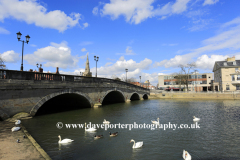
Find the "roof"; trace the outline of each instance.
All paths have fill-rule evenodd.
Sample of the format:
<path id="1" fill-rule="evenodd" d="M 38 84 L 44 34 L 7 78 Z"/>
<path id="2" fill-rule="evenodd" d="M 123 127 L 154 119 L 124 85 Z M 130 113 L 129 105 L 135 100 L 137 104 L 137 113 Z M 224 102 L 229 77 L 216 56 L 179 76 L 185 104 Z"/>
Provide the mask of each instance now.
<path id="1" fill-rule="evenodd" d="M 221 67 L 228 67 L 232 66 L 230 67 L 235 66 L 240 66 L 240 60 L 236 60 L 236 65 L 233 65 L 233 62 L 221 61 L 216 61 L 217 64 Z M 227 62 L 227 66 L 224 66 L 224 62 Z"/>
<path id="2" fill-rule="evenodd" d="M 234 61 L 229 61 L 231 62 L 223 61 L 216 61 L 214 66 L 213 71 L 217 69 L 218 68 L 226 68 L 239 67 L 240 65 L 240 60 L 236 60 Z M 233 62 L 236 62 L 236 65 L 233 65 Z M 227 65 L 224 65 L 225 62 Z M 215 68 L 216 65 L 217 68 Z"/>

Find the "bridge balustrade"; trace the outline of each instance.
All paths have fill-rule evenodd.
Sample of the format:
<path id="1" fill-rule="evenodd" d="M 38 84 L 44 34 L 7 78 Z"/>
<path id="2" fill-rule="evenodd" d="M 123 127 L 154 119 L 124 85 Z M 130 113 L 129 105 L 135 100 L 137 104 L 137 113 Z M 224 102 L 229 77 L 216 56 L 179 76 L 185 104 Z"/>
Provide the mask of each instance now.
<path id="1" fill-rule="evenodd" d="M 64 81 L 80 83 L 85 86 L 89 86 L 95 87 L 100 85 L 106 87 L 114 87 L 129 88 L 134 87 L 137 91 L 137 89 L 141 90 L 145 90 L 149 91 L 149 89 L 141 87 L 136 85 L 121 81 L 105 78 L 88 77 L 72 75 L 59 74 L 51 73 L 44 73 L 36 72 L 22 71 L 12 70 L 0 69 L 0 79 L 10 79 L 25 80 L 44 81 L 44 80 L 51 81 Z"/>

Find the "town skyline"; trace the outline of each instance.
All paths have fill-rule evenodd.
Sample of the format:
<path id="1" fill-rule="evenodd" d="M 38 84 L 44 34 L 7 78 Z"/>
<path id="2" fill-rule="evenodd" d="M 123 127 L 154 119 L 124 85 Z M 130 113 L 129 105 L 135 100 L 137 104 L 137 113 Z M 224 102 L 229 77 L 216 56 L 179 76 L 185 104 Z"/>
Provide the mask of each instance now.
<path id="1" fill-rule="evenodd" d="M 27 34 L 31 37 L 29 43 L 24 45 L 24 51 L 23 60 L 24 70 L 37 69 L 36 63 L 42 64 L 44 71 L 56 72 L 56 67 L 59 67 L 62 74 L 71 74 L 78 75 L 85 70 L 86 57 L 89 56 L 90 69 L 94 78 L 96 67 L 94 56 L 100 57 L 97 66 L 98 77 L 103 77 L 110 78 L 114 75 L 120 78 L 126 75 L 125 69 L 128 69 L 127 78 L 135 78 L 138 82 L 141 75 L 141 82 L 149 80 L 151 84 L 156 85 L 158 80 L 158 75 L 175 73 L 180 71 L 178 65 L 192 62 L 196 62 L 197 68 L 200 73 L 212 73 L 213 66 L 216 61 L 222 61 L 229 57 L 235 56 L 237 60 L 240 59 L 240 18 L 238 10 L 240 1 L 215 0 L 127 0 L 83 1 L 49 1 L 43 0 L 39 1 L 31 0 L 26 1 L 12 0 L 0 0 L 0 54 L 9 70 L 20 70 L 22 51 L 22 43 L 18 42 L 16 33 L 20 31 L 24 41 Z"/>

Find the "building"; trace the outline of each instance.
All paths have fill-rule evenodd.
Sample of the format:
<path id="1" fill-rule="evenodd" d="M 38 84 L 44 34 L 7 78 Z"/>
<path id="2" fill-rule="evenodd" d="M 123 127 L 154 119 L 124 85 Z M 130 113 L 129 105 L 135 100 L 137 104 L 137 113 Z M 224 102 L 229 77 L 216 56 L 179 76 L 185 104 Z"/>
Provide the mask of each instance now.
<path id="1" fill-rule="evenodd" d="M 83 76 L 90 77 L 92 77 L 92 72 L 90 72 L 89 61 L 88 56 L 87 54 L 87 59 L 86 63 L 85 72 L 83 72 Z"/>
<path id="2" fill-rule="evenodd" d="M 152 89 L 156 89 L 157 88 L 149 83 L 151 82 L 147 83 L 149 82 L 147 81 L 143 83 L 135 82 L 129 82 L 132 84 L 143 87 L 144 88 Z"/>
<path id="3" fill-rule="evenodd" d="M 211 89 L 211 81 L 213 78 L 212 73 L 197 73 L 197 72 L 193 74 L 189 74 L 188 81 L 188 87 L 189 91 L 210 91 Z M 169 88 L 170 87 L 179 88 L 179 90 L 184 90 L 185 87 L 186 89 L 186 85 L 182 84 L 179 79 L 178 79 L 176 75 L 159 75 L 158 78 L 158 88 L 163 89 Z"/>
<path id="4" fill-rule="evenodd" d="M 214 90 L 219 91 L 217 90 L 224 91 L 233 91 L 240 90 L 240 69 L 239 71 L 240 65 L 240 60 L 235 60 L 235 57 L 230 57 L 232 58 L 228 58 L 224 61 L 216 61 L 213 68 L 214 75 L 214 79 L 213 86 Z"/>

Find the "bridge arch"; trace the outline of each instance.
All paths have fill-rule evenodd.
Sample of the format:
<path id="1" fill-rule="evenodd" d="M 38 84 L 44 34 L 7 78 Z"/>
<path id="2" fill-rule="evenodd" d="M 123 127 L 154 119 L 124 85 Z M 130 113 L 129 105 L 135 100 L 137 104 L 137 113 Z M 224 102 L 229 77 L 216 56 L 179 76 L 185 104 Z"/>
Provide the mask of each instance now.
<path id="1" fill-rule="evenodd" d="M 143 97 L 141 98 L 145 99 L 143 100 L 148 99 L 148 95 L 147 94 L 143 94 Z"/>
<path id="2" fill-rule="evenodd" d="M 100 99 L 100 103 L 103 105 L 105 104 L 109 104 L 116 103 L 125 102 L 125 97 L 124 93 L 120 90 L 109 90 L 106 92 L 105 93 Z"/>
<path id="3" fill-rule="evenodd" d="M 70 94 L 79 96 L 85 99 L 86 99 L 87 102 L 90 106 L 91 108 L 94 104 L 92 100 L 91 100 L 89 96 L 85 94 L 78 91 L 72 90 L 73 89 L 69 89 L 65 90 L 53 93 L 48 95 L 44 97 L 36 103 L 36 105 L 31 109 L 30 114 L 31 116 L 35 116 L 37 112 L 44 104 L 50 100 L 59 96 Z"/>
<path id="4" fill-rule="evenodd" d="M 0 111 L 0 121 L 4 120 L 10 117 L 9 116 L 9 115 L 4 112 L 1 110 Z"/>
<path id="5" fill-rule="evenodd" d="M 130 100 L 132 101 L 136 100 L 140 100 L 140 96 L 137 92 L 133 92 L 132 94 L 131 92 Z"/>

